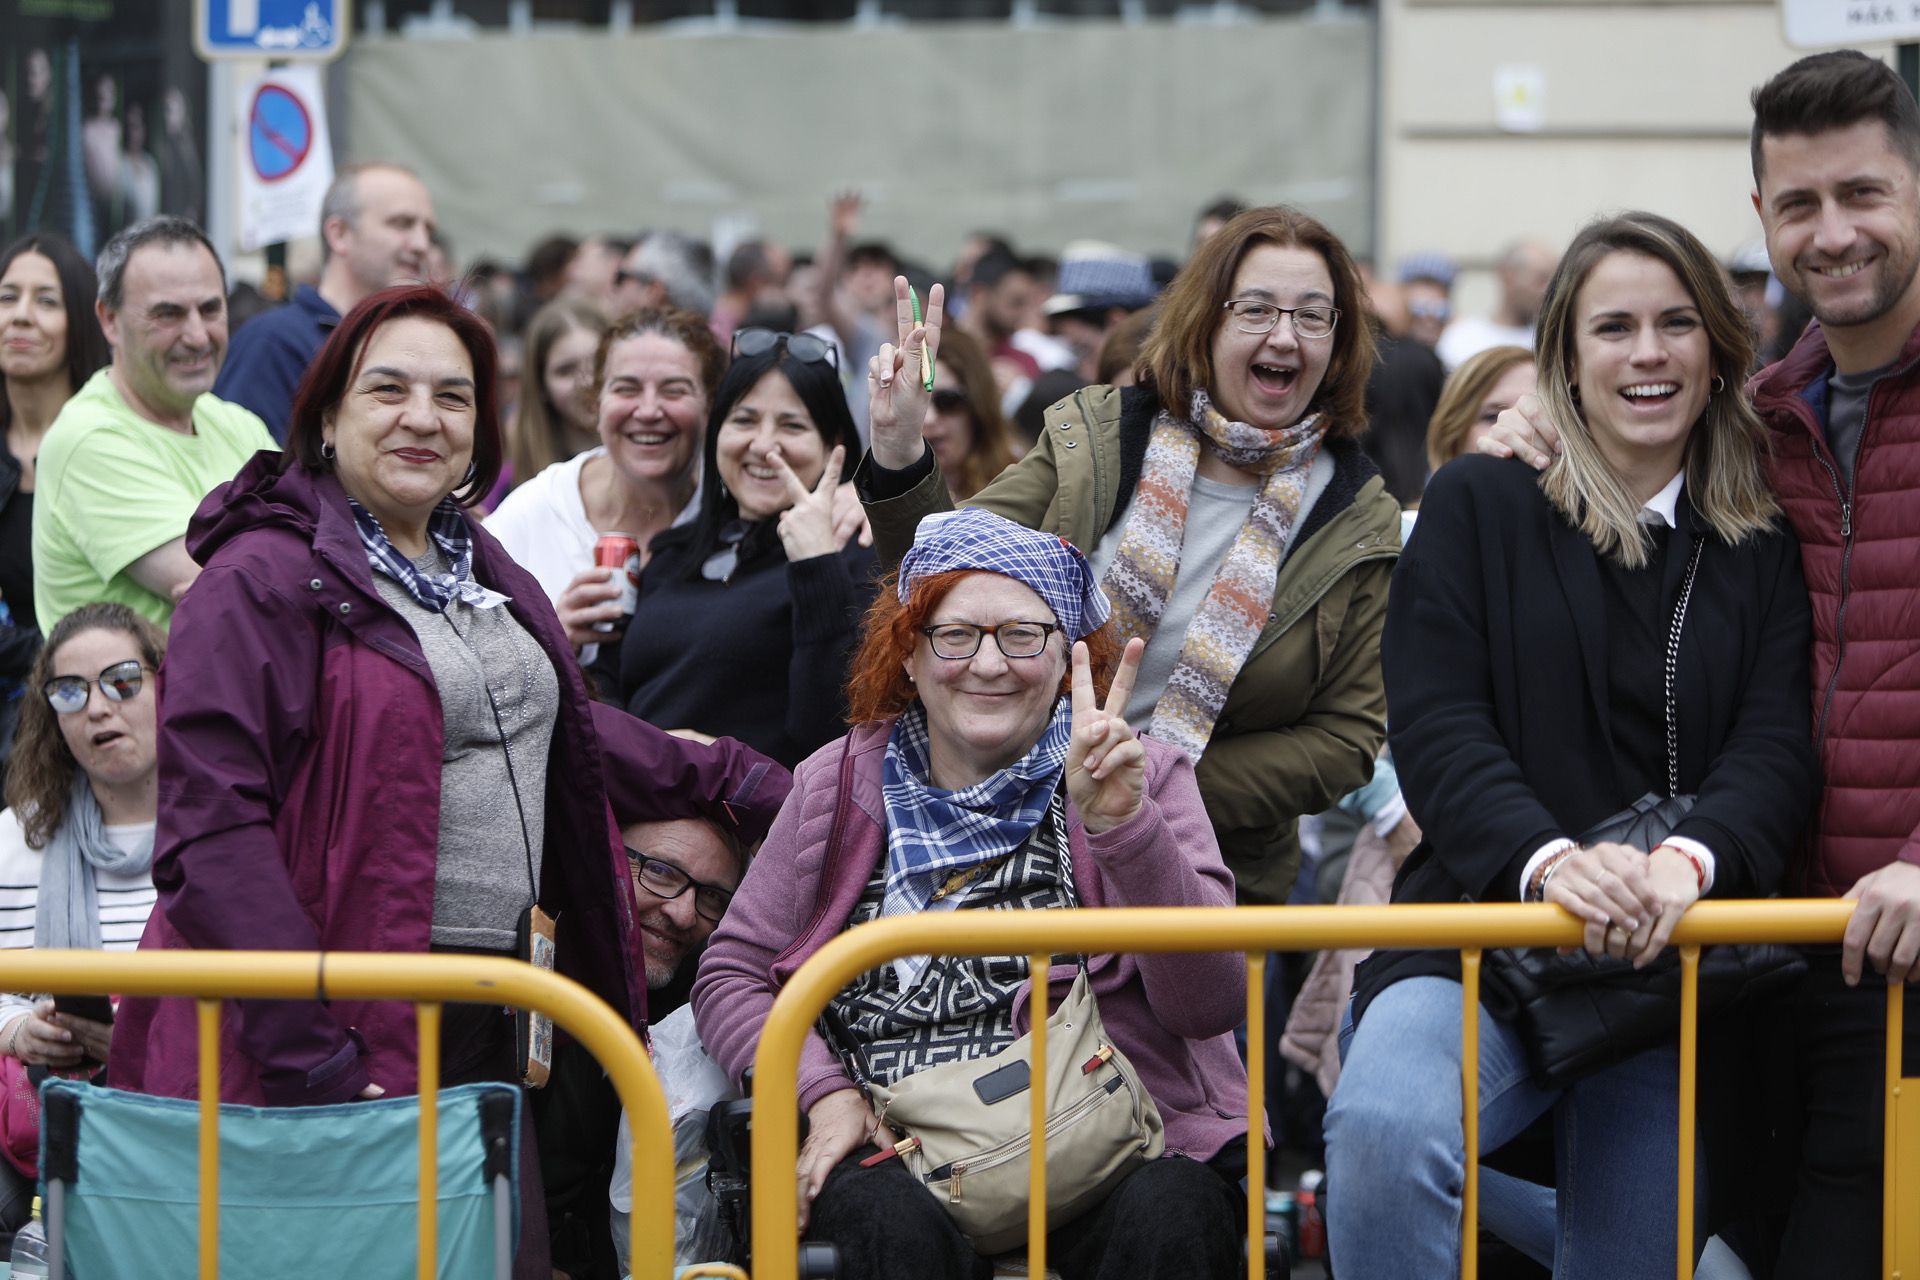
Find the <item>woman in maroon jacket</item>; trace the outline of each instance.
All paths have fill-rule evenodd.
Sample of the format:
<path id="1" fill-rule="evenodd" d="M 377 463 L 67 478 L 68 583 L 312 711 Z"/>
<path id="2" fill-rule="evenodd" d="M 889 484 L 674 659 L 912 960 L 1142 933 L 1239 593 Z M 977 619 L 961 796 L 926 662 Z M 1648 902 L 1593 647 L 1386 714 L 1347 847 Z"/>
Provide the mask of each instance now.
<path id="1" fill-rule="evenodd" d="M 558 921 L 558 965 L 643 1028 L 646 992 L 619 822 L 707 813 L 755 830 L 785 793 L 785 771 L 736 743 L 696 747 L 591 701 L 552 607 L 534 582 L 458 505 L 490 488 L 502 463 L 491 336 L 469 313 L 435 289 L 385 289 L 351 311 L 309 371 L 293 407 L 286 455 L 261 454 L 200 507 L 188 543 L 204 570 L 177 610 L 161 686 L 159 811 L 154 874 L 160 897 L 144 946 L 514 954 L 517 927 L 534 903 Z M 416 1089 L 414 1012 L 407 1004 L 337 999 L 229 1003 L 222 1040 L 222 1094 L 230 1100 L 279 1104 L 327 1103 Z M 121 1087 L 186 1096 L 195 1088 L 192 1002 L 128 1000 L 114 1043 L 109 1077 Z M 448 1005 L 442 1038 L 443 1081 L 520 1078 L 511 1020 L 496 1007 Z"/>

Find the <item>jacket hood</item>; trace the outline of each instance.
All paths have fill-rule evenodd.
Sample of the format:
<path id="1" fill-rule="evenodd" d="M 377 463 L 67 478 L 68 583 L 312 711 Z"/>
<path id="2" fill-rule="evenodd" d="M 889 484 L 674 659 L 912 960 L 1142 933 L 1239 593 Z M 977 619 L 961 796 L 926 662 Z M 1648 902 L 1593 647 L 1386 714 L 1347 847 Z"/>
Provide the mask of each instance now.
<path id="1" fill-rule="evenodd" d="M 242 533 L 266 527 L 284 527 L 310 540 L 321 523 L 325 487 L 338 491 L 338 483 L 330 476 L 311 473 L 278 451 L 261 450 L 231 480 L 213 489 L 189 521 L 185 546 L 199 565 L 206 566 L 218 551 Z"/>

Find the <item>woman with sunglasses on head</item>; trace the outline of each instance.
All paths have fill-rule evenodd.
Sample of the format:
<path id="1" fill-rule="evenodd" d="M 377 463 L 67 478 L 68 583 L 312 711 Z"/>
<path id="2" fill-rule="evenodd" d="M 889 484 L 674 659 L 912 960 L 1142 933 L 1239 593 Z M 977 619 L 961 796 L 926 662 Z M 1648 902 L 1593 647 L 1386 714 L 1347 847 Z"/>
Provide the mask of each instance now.
<path id="1" fill-rule="evenodd" d="M 945 332 L 937 357 L 934 390 L 930 393 L 922 435 L 948 481 L 950 495 L 956 503 L 974 495 L 1015 460 L 990 364 L 982 347 L 972 336 L 956 329 Z"/>
<path id="2" fill-rule="evenodd" d="M 95 602 L 62 617 L 32 665 L 0 830 L 0 948 L 100 948 L 129 951 L 137 946 L 156 897 L 150 872 L 157 806 L 154 674 L 165 652 L 165 638 L 154 625 L 123 605 Z M 113 1024 L 56 1010 L 56 1000 L 0 995 L 0 1051 L 10 1061 L 0 1065 L 6 1163 L 0 1163 L 0 1231 L 12 1231 L 26 1218 L 35 1165 L 35 1116 L 18 1108 L 14 1096 L 26 1067 L 95 1073 L 106 1064 Z"/>
<path id="3" fill-rule="evenodd" d="M 640 583 L 634 625 L 627 628 L 610 681 L 629 713 L 666 728 L 737 738 L 790 767 L 838 734 L 844 721 L 841 687 L 862 614 L 872 595 L 874 556 L 835 526 L 835 494 L 850 473 L 860 445 L 829 344 L 816 336 L 745 328 L 733 336 L 733 359 L 714 396 L 704 451 L 704 483 L 695 520 L 658 536 Z"/>
<path id="4" fill-rule="evenodd" d="M 1086 387 L 1051 408 L 1037 447 L 967 502 L 1064 538 L 1087 553 L 1115 607 L 1120 632 L 1147 641 L 1140 677 L 1125 712 L 1131 726 L 1179 747 L 1193 762 L 1225 857 L 1245 901 L 1283 903 L 1299 868 L 1298 817 L 1320 811 L 1368 779 L 1385 734 L 1385 706 L 1376 653 L 1393 559 L 1399 554 L 1398 507 L 1355 439 L 1366 429 L 1362 398 L 1373 355 L 1372 327 L 1359 273 L 1343 244 L 1321 223 L 1290 208 L 1246 210 L 1204 243 L 1164 293 L 1132 388 Z M 936 285 L 923 324 L 915 321 L 905 279 L 896 280 L 899 346 L 889 344 L 871 364 L 871 454 L 858 479 L 883 563 L 899 557 L 921 516 L 951 505 L 943 468 L 924 440 L 926 358 L 941 358 L 943 297 Z"/>
<path id="5" fill-rule="evenodd" d="M 93 308 L 96 285 L 93 269 L 71 244 L 57 235 L 38 233 L 17 241 L 0 254 L 0 404 L 0 430 L 4 430 L 4 449 L 0 449 L 0 668 L 0 779 L 3 775 L 26 686 L 24 680 L 40 643 L 34 604 L 31 531 L 36 459 L 42 438 L 66 402 L 111 356 Z"/>

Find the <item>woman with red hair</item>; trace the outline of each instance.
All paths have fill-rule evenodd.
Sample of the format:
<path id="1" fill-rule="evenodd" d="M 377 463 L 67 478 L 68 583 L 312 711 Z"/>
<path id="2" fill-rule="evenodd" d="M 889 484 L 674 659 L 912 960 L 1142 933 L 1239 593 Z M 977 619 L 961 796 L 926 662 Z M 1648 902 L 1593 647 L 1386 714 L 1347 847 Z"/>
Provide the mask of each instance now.
<path id="1" fill-rule="evenodd" d="M 929 516 L 869 616 L 850 685 L 853 731 L 799 766 L 794 790 L 708 945 L 692 997 L 703 1044 L 735 1079 L 748 1068 L 777 990 L 810 955 L 845 929 L 879 917 L 932 910 L 1040 909 L 1075 906 L 1230 906 L 1234 894 L 1185 755 L 1133 733 L 1121 715 L 1144 647 L 1134 639 L 1116 664 L 1107 600 L 1078 549 L 981 510 Z M 860 976 L 828 1005 L 837 1045 L 811 1036 L 802 1052 L 799 1099 L 811 1122 L 797 1170 L 808 1238 L 837 1245 L 844 1280 L 910 1275 L 936 1280 L 990 1277 L 991 1267 L 905 1160 L 871 1159 L 897 1140 L 855 1079 L 889 1087 L 919 1071 L 1000 1053 L 1023 1034 L 1029 979 L 1024 957 L 908 957 Z M 1245 973 L 1238 955 L 1089 955 L 1085 970 L 1106 1027 L 1162 1116 L 1169 1159 L 1146 1159 L 1079 1215 L 1053 1214 L 1049 1261 L 1066 1279 L 1238 1276 L 1239 1180 L 1245 1172 L 1246 1080 L 1231 1035 L 1244 1007 Z M 1058 1008 L 1079 969 L 1070 961 L 1049 972 L 1049 1008 Z M 838 837 L 829 836 L 842 794 L 851 797 Z"/>

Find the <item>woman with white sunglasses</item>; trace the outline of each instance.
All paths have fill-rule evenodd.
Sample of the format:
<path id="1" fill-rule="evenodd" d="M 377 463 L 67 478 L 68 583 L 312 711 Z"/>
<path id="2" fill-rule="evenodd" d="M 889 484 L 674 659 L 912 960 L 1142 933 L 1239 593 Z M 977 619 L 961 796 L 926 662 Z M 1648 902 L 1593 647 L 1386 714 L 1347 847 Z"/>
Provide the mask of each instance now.
<path id="1" fill-rule="evenodd" d="M 136 948 L 156 900 L 150 872 L 156 815 L 156 702 L 152 680 L 166 649 L 162 632 L 122 604 L 89 603 L 60 619 L 48 637 L 28 678 L 0 827 L 0 948 Z M 6 1086 L 0 1105 L 0 1130 L 7 1162 L 0 1165 L 0 1235 L 24 1222 L 32 1189 L 36 1113 L 13 1098 L 27 1067 L 91 1074 L 103 1069 L 111 1041 L 112 1023 L 71 1011 L 72 1002 L 7 994 L 0 1000 L 0 1075 Z"/>

